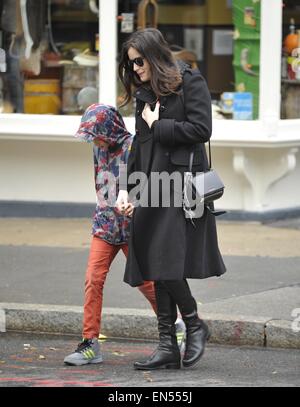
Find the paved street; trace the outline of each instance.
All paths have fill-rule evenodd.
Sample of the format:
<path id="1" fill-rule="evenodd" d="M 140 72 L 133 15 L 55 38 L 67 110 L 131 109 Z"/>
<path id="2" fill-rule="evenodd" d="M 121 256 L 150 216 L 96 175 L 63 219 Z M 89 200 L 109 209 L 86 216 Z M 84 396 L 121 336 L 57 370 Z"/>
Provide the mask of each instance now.
<path id="1" fill-rule="evenodd" d="M 155 342 L 145 342 L 132 339 L 123 340 L 109 339 L 102 344 L 104 364 L 72 368 L 63 364 L 64 357 L 75 349 L 80 339 L 80 334 L 73 336 L 50 336 L 34 334 L 0 333 L 0 387 L 39 387 L 136 387 L 145 386 L 153 389 L 160 386 L 173 387 L 179 386 L 188 387 L 231 387 L 250 386 L 267 387 L 300 386 L 300 349 L 286 349 L 296 342 L 297 332 L 291 340 L 292 309 L 300 309 L 299 295 L 300 257 L 300 233 L 298 220 L 289 220 L 264 225 L 253 222 L 219 222 L 218 227 L 220 246 L 227 268 L 227 273 L 220 278 L 191 281 L 192 290 L 202 312 L 210 314 L 217 337 L 221 335 L 220 327 L 227 321 L 226 329 L 234 333 L 225 340 L 232 341 L 234 337 L 252 338 L 252 332 L 257 332 L 255 337 L 260 341 L 262 347 L 224 346 L 209 345 L 199 366 L 190 370 L 143 372 L 134 371 L 132 365 L 134 361 L 150 355 L 155 346 Z M 0 303 L 16 303 L 20 310 L 17 314 L 25 329 L 31 311 L 21 313 L 28 303 L 36 310 L 37 322 L 45 321 L 46 315 L 42 308 L 45 304 L 74 306 L 83 304 L 84 277 L 90 239 L 90 219 L 17 219 L 1 218 L 0 223 Z M 134 311 L 146 310 L 150 308 L 140 293 L 122 282 L 125 262 L 124 256 L 120 253 L 113 263 L 104 292 L 104 306 L 119 310 L 118 317 L 105 313 L 105 322 L 114 320 L 115 327 L 123 308 L 133 308 L 133 315 L 128 326 L 136 326 Z M 258 317 L 266 327 L 269 321 L 283 321 L 275 333 L 261 325 L 254 329 Z M 238 315 L 249 316 L 249 324 L 241 321 Z M 64 315 L 66 328 L 73 317 Z M 283 349 L 268 347 L 275 340 L 276 345 Z M 218 318 L 214 313 L 223 314 L 220 323 Z M 263 340 L 265 335 L 267 347 L 263 346 Z M 78 334 L 82 325 L 78 322 Z"/>
<path id="2" fill-rule="evenodd" d="M 56 219 L 0 218 L 0 302 L 69 305 L 83 305 L 84 276 L 89 249 L 91 220 L 87 219 Z M 274 222 L 265 226 L 254 222 L 218 222 L 218 231 L 221 250 L 228 270 L 222 277 L 203 280 L 190 280 L 192 290 L 198 302 L 204 304 L 216 303 L 216 312 L 220 312 L 216 302 L 235 298 L 245 302 L 244 296 L 277 294 L 275 302 L 269 303 L 256 299 L 243 306 L 243 313 L 253 315 L 263 312 L 265 316 L 276 317 L 290 320 L 292 308 L 300 307 L 300 303 L 288 303 L 283 308 L 277 300 L 284 295 L 287 302 L 291 297 L 281 290 L 300 286 L 300 239 L 299 220 Z M 113 263 L 105 285 L 104 298 L 104 307 L 135 308 L 149 309 L 148 304 L 140 293 L 122 282 L 124 272 L 125 260 L 123 253 L 119 253 Z M 259 309 L 255 309 L 255 304 L 259 304 Z M 229 309 L 233 308 L 229 303 Z M 223 301 L 221 307 L 225 306 Z"/>
<path id="3" fill-rule="evenodd" d="M 272 349 L 223 346 L 208 346 L 200 364 L 192 369 L 147 372 L 135 371 L 132 367 L 133 362 L 148 356 L 156 346 L 153 342 L 109 340 L 101 344 L 104 355 L 104 364 L 77 367 L 64 365 L 63 360 L 66 354 L 74 350 L 78 341 L 72 337 L 65 337 L 11 333 L 1 334 L 0 336 L 0 386 L 43 387 L 119 387 L 149 387 L 156 388 L 161 386 L 170 387 L 181 387 L 240 386 L 263 387 L 300 386 L 300 350 Z"/>

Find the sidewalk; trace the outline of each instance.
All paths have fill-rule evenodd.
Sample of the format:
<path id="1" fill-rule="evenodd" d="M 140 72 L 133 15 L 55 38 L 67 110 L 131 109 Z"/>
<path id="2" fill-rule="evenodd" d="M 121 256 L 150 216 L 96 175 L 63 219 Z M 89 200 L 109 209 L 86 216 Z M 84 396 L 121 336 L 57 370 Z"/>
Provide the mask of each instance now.
<path id="1" fill-rule="evenodd" d="M 295 219 L 264 225 L 257 223 L 217 222 L 220 246 L 228 271 L 223 277 L 204 280 L 190 280 L 192 291 L 199 305 L 199 313 L 209 323 L 212 333 L 211 342 L 226 344 L 300 348 L 300 282 L 300 220 Z M 90 238 L 90 219 L 19 219 L 1 218 L 0 226 L 0 330 L 13 330 L 70 333 L 80 335 L 81 331 L 84 278 Z M 125 260 L 121 252 L 114 262 L 105 287 L 104 298 L 103 334 L 113 337 L 157 338 L 156 318 L 148 304 L 136 289 L 131 288 L 122 282 Z"/>

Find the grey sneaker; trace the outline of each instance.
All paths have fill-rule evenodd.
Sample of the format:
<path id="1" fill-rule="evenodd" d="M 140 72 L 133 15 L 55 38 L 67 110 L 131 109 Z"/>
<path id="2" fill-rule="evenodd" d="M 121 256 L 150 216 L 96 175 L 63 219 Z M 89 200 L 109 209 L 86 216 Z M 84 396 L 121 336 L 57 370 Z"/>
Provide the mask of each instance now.
<path id="1" fill-rule="evenodd" d="M 85 339 L 80 343 L 79 343 L 77 348 L 75 352 L 69 355 L 64 359 L 64 363 L 71 365 L 79 366 L 87 364 L 92 364 L 101 363 L 103 360 L 102 355 L 100 351 L 100 346 L 97 338 L 92 339 Z"/>
<path id="2" fill-rule="evenodd" d="M 183 353 L 185 349 L 186 335 L 186 328 L 184 323 L 182 319 L 178 317 L 175 323 L 177 340 L 178 345 L 181 353 Z"/>

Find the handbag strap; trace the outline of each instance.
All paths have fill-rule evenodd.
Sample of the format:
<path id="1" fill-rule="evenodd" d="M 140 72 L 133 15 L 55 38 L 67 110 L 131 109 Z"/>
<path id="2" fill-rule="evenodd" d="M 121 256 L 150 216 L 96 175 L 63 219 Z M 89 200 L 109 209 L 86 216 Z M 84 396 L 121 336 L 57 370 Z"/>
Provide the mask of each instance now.
<path id="1" fill-rule="evenodd" d="M 210 204 L 205 204 L 205 206 L 210 213 L 215 216 L 219 216 L 224 214 L 227 212 L 223 210 L 215 210 L 214 207 L 213 203 L 208 203 Z M 189 167 L 189 172 L 192 173 L 192 168 L 194 156 L 194 152 L 193 150 L 190 154 Z M 210 140 L 208 141 L 209 145 L 209 169 L 211 169 L 211 151 Z"/>
<path id="2" fill-rule="evenodd" d="M 194 152 L 193 150 L 190 154 L 189 168 L 189 172 L 192 172 L 192 168 L 194 156 Z M 209 146 L 209 171 L 211 168 L 212 161 L 211 158 L 211 150 L 210 139 L 208 140 Z M 184 88 L 183 86 L 182 98 L 183 102 L 183 103 L 184 107 L 185 105 Z"/>
<path id="3" fill-rule="evenodd" d="M 194 152 L 193 150 L 190 154 L 189 165 L 189 172 L 192 172 L 192 169 L 194 157 Z M 209 145 L 209 169 L 211 169 L 212 160 L 211 159 L 211 149 L 210 140 L 208 141 Z"/>

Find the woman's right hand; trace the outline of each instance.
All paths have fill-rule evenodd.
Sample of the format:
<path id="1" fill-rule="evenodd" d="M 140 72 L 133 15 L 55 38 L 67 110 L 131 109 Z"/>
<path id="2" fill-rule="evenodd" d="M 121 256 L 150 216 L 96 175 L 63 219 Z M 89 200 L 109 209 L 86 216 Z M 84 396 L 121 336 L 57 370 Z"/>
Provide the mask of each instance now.
<path id="1" fill-rule="evenodd" d="M 154 121 L 159 120 L 159 111 L 160 105 L 159 101 L 158 101 L 155 106 L 155 107 L 154 111 L 152 111 L 149 104 L 147 102 L 145 105 L 144 109 L 142 113 L 142 117 L 147 123 L 149 127 L 150 128 L 151 128 Z"/>
<path id="2" fill-rule="evenodd" d="M 128 201 L 128 191 L 124 190 L 120 190 L 116 201 L 116 205 L 115 205 L 118 211 L 122 214 L 126 216 L 132 216 L 132 215 L 134 208 L 133 204 Z"/>

